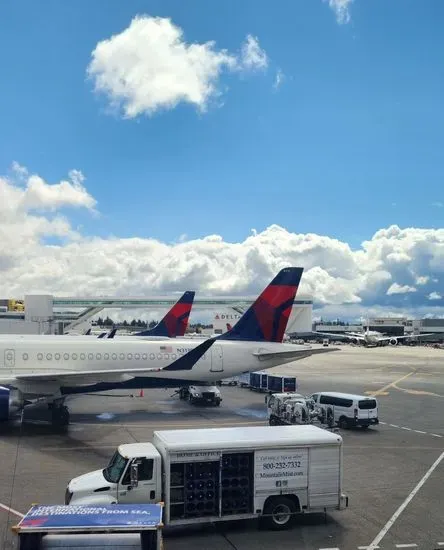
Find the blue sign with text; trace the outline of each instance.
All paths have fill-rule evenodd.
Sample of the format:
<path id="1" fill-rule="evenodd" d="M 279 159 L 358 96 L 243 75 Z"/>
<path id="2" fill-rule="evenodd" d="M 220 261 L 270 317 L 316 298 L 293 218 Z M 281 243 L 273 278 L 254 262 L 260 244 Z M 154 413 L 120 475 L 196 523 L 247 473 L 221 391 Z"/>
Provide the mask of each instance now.
<path id="1" fill-rule="evenodd" d="M 53 530 L 86 529 L 97 530 L 102 528 L 131 529 L 146 529 L 158 527 L 162 522 L 162 504 L 142 504 L 140 505 L 115 505 L 99 506 L 77 505 L 43 505 L 33 506 L 19 523 L 20 530 L 45 531 Z"/>

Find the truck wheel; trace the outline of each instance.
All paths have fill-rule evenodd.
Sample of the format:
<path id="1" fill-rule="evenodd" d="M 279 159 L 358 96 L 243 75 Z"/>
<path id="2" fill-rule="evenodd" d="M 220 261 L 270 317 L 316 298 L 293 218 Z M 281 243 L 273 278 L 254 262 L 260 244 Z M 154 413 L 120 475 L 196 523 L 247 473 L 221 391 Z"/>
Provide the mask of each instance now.
<path id="1" fill-rule="evenodd" d="M 221 401 L 220 399 L 216 399 L 214 403 L 216 407 L 217 406 L 220 406 Z"/>
<path id="2" fill-rule="evenodd" d="M 272 426 L 278 425 L 277 419 L 273 416 L 271 416 L 269 420 L 269 425 Z"/>
<path id="3" fill-rule="evenodd" d="M 339 427 L 342 429 L 348 429 L 349 425 L 347 420 L 346 417 L 341 417 L 339 420 Z"/>
<path id="4" fill-rule="evenodd" d="M 266 528 L 273 530 L 283 530 L 288 529 L 293 525 L 297 508 L 293 501 L 286 496 L 271 498 L 267 503 L 264 509 L 264 518 L 263 518 Z"/>

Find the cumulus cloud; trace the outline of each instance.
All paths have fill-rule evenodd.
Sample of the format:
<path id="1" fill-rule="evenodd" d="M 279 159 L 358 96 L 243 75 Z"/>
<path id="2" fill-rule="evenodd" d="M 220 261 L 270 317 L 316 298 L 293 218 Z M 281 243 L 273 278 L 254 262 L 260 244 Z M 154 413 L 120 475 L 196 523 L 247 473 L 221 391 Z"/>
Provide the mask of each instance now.
<path id="1" fill-rule="evenodd" d="M 416 292 L 417 290 L 416 288 L 408 285 L 400 285 L 397 283 L 393 283 L 388 289 L 386 293 L 388 295 L 399 294 L 403 294 L 412 292 Z"/>
<path id="2" fill-rule="evenodd" d="M 416 312 L 422 315 L 434 315 L 444 311 L 439 302 L 444 293 L 444 229 L 401 228 L 395 225 L 379 230 L 355 251 L 346 242 L 313 233 L 294 233 L 278 225 L 271 225 L 264 229 L 253 229 L 239 242 L 228 242 L 220 235 L 211 234 L 199 239 L 190 239 L 184 234 L 171 244 L 148 238 L 112 238 L 86 237 L 74 231 L 65 211 L 63 216 L 60 209 L 69 207 L 93 210 L 96 200 L 88 193 L 82 173 L 73 170 L 65 181 L 49 184 L 40 176 L 32 174 L 15 178 L 0 177 L 0 266 L 3 296 L 20 297 L 26 293 L 45 292 L 62 295 L 146 295 L 173 293 L 189 289 L 204 294 L 257 294 L 280 269 L 288 265 L 305 267 L 299 294 L 312 295 L 320 314 L 345 316 Z"/>
<path id="3" fill-rule="evenodd" d="M 349 23 L 351 19 L 350 10 L 350 5 L 355 0 L 324 0 L 324 2 L 328 2 L 329 6 L 335 13 L 338 24 L 345 24 Z"/>
<path id="4" fill-rule="evenodd" d="M 133 118 L 142 114 L 151 115 L 160 110 L 172 109 L 182 102 L 194 105 L 201 111 L 205 111 L 212 99 L 216 98 L 221 94 L 219 79 L 223 71 L 235 72 L 263 70 L 268 66 L 268 56 L 260 46 L 257 37 L 248 34 L 239 54 L 217 48 L 214 40 L 203 43 L 186 43 L 182 29 L 166 18 L 143 15 L 135 17 L 127 28 L 115 35 L 98 43 L 92 53 L 92 58 L 86 73 L 93 79 L 96 91 L 105 94 L 114 108 L 121 109 L 126 118 Z"/>

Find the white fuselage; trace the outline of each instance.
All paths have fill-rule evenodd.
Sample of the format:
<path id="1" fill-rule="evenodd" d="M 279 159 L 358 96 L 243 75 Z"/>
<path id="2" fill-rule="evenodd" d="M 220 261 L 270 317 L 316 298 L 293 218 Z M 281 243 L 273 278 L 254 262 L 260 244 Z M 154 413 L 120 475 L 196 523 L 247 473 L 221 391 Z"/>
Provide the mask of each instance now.
<path id="1" fill-rule="evenodd" d="M 145 369 L 159 369 L 167 366 L 203 342 L 190 339 L 182 338 L 149 341 L 137 338 L 107 339 L 98 339 L 85 336 L 72 337 L 68 336 L 9 336 L 0 338 L 0 385 L 9 385 L 18 389 L 28 396 L 57 396 L 75 393 L 87 393 L 104 389 L 116 389 L 150 387 L 177 387 L 186 381 L 193 382 L 218 380 L 244 372 L 268 368 L 290 362 L 311 355 L 306 347 L 289 344 L 219 340 L 215 342 L 190 370 L 166 371 L 130 372 Z M 260 360 L 253 354 L 259 351 L 271 353 L 294 352 L 292 357 L 276 356 Z M 112 373 L 117 370 L 126 369 L 128 373 Z M 27 373 L 35 376 L 26 379 Z M 40 375 L 46 375 L 43 379 L 39 380 Z M 55 375 L 51 379 L 47 375 Z"/>

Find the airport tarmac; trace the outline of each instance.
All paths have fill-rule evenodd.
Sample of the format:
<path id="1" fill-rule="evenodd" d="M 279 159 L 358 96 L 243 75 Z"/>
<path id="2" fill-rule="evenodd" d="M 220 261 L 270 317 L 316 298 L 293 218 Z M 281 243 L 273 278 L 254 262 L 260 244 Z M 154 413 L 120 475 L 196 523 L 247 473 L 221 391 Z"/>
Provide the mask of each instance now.
<path id="1" fill-rule="evenodd" d="M 259 550 L 277 547 L 281 550 L 355 550 L 369 547 L 385 549 L 404 548 L 433 549 L 444 548 L 444 512 L 442 501 L 444 484 L 444 350 L 414 347 L 361 348 L 341 345 L 340 351 L 303 360 L 271 370 L 276 372 L 294 374 L 298 377 L 299 391 L 305 394 L 325 390 L 372 394 L 379 400 L 381 425 L 367 430 L 347 430 L 340 432 L 344 439 L 344 471 L 343 490 L 349 497 L 349 508 L 341 512 L 301 517 L 292 530 L 279 533 L 258 530 L 256 522 L 227 523 L 213 526 L 175 530 L 165 535 L 165 550 L 184 550 L 195 547 L 205 550 Z M 222 387 L 223 401 L 221 407 L 195 407 L 172 396 L 173 390 L 145 390 L 143 397 L 129 397 L 129 392 L 111 397 L 94 395 L 77 397 L 69 402 L 72 423 L 66 434 L 54 434 L 44 420 L 49 415 L 43 410 L 28 411 L 22 428 L 16 425 L 2 426 L 0 436 L 0 548 L 15 548 L 16 539 L 9 529 L 34 502 L 50 504 L 63 503 L 66 484 L 74 476 L 105 466 L 117 445 L 121 443 L 149 440 L 154 429 L 255 425 L 266 424 L 264 395 L 238 387 Z"/>

